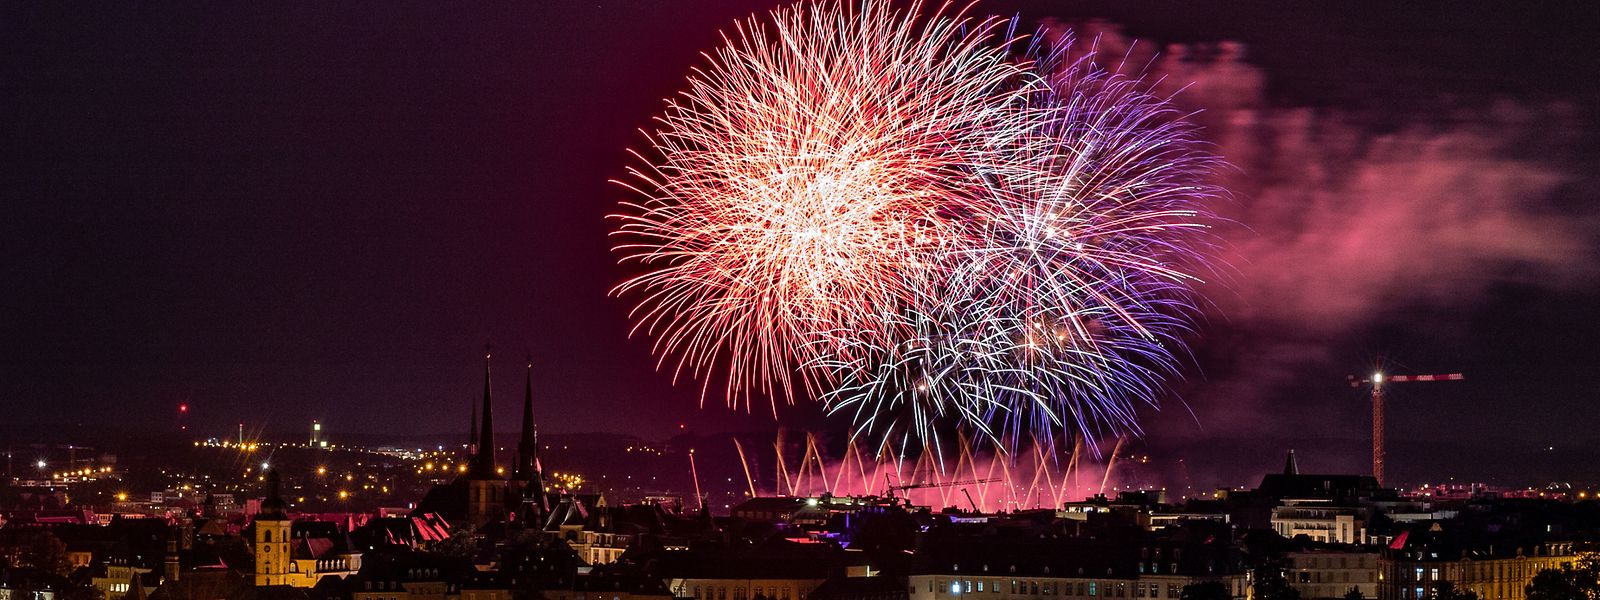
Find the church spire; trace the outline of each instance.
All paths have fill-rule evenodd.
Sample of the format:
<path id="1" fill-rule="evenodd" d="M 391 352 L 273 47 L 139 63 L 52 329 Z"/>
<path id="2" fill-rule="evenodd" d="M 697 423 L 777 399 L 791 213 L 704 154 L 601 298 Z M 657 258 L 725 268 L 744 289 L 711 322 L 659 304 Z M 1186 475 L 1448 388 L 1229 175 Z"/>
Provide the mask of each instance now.
<path id="1" fill-rule="evenodd" d="M 484 379 L 484 391 L 481 414 L 481 423 L 477 437 L 477 451 L 472 458 L 468 473 L 472 478 L 479 479 L 499 478 L 495 466 L 495 447 L 493 439 L 493 428 L 491 398 L 491 384 L 490 355 L 486 348 Z"/>
<path id="2" fill-rule="evenodd" d="M 541 526 L 544 518 L 550 511 L 549 497 L 545 491 L 542 473 L 542 465 L 538 456 L 537 431 L 533 413 L 532 372 L 532 360 L 530 355 L 528 359 L 525 388 L 521 437 L 519 441 L 513 479 L 520 492 L 519 518 L 535 527 Z"/>
<path id="3" fill-rule="evenodd" d="M 514 478 L 520 481 L 533 482 L 538 489 L 542 489 L 542 466 L 538 457 L 537 432 L 533 409 L 532 378 L 532 362 L 530 356 L 527 367 L 522 423 Z"/>

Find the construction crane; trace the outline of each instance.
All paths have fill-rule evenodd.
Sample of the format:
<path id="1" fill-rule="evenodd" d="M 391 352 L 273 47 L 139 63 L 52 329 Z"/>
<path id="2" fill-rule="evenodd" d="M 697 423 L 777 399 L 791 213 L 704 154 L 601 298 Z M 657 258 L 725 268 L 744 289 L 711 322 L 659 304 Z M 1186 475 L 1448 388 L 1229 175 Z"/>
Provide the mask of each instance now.
<path id="1" fill-rule="evenodd" d="M 889 486 L 887 491 L 890 498 L 895 497 L 896 491 L 903 491 L 915 489 L 951 487 L 969 485 L 974 485 L 1000 481 L 1000 478 L 986 478 L 969 480 L 942 482 L 923 482 Z"/>
<path id="2" fill-rule="evenodd" d="M 1464 380 L 1463 373 L 1454 373 L 1438 375 L 1397 375 L 1387 376 L 1380 371 L 1373 374 L 1370 379 L 1359 379 L 1353 375 L 1346 377 L 1353 388 L 1371 384 L 1372 424 L 1372 475 L 1381 484 L 1385 479 L 1385 461 L 1386 457 L 1385 438 L 1385 402 L 1384 385 L 1394 383 L 1452 381 Z"/>

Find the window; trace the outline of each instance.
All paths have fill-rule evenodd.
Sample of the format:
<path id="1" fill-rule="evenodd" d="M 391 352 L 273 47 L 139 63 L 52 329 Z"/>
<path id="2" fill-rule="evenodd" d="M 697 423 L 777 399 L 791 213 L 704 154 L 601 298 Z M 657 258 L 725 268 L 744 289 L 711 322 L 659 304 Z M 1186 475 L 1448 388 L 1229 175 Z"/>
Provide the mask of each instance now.
<path id="1" fill-rule="evenodd" d="M 1098 587 L 1097 582 L 1088 582 L 1088 596 L 1098 596 Z"/>
<path id="2" fill-rule="evenodd" d="M 977 586 L 976 591 L 979 592 L 983 592 L 984 590 L 984 581 L 980 580 L 978 581 L 977 582 Z"/>

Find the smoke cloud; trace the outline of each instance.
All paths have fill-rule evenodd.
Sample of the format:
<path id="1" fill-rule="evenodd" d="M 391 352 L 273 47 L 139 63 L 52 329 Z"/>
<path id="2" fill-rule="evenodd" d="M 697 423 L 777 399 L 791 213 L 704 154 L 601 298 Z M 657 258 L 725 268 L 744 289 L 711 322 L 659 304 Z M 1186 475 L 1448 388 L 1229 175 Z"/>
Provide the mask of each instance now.
<path id="1" fill-rule="evenodd" d="M 1157 88 L 1189 110 L 1233 169 L 1221 176 L 1234 197 L 1215 208 L 1229 223 L 1219 228 L 1226 270 L 1207 287 L 1211 321 L 1198 345 L 1216 361 L 1182 395 L 1195 414 L 1188 427 L 1169 427 L 1156 434 L 1214 438 L 1220 430 L 1238 436 L 1345 435 L 1361 431 L 1363 406 L 1327 406 L 1314 399 L 1284 397 L 1297 381 L 1330 376 L 1366 357 L 1355 353 L 1356 340 L 1383 326 L 1434 327 L 1441 336 L 1457 335 L 1451 321 L 1488 302 L 1498 286 L 1513 285 L 1560 291 L 1594 275 L 1596 208 L 1587 201 L 1578 133 L 1587 130 L 1577 109 L 1563 104 L 1480 99 L 1471 103 L 1440 99 L 1429 114 L 1371 115 L 1337 108 L 1290 106 L 1268 100 L 1269 75 L 1248 62 L 1244 45 L 1228 42 L 1158 47 L 1124 36 L 1114 25 L 1094 22 L 1071 25 L 1079 44 L 1097 46 L 1100 53 L 1127 57 L 1117 68 L 1158 80 Z M 1344 420 L 1338 430 L 1326 423 Z"/>

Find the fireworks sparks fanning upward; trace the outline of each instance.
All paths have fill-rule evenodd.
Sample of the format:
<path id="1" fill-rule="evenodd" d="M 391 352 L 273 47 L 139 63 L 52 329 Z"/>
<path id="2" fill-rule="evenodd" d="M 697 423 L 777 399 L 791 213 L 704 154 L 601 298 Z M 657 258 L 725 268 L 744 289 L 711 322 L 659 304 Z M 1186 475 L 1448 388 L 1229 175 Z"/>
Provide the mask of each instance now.
<path id="1" fill-rule="evenodd" d="M 748 408 L 756 394 L 792 402 L 796 396 L 820 397 L 831 413 L 851 416 L 857 434 L 936 446 L 941 428 L 952 427 L 995 440 L 1049 437 L 1064 429 L 1096 433 L 1136 432 L 1135 404 L 1156 402 L 1163 380 L 1176 372 L 1176 349 L 1191 315 L 1198 231 L 1208 218 L 1196 208 L 1213 192 L 1200 182 L 1211 165 L 1164 99 L 1146 94 L 1139 81 L 1106 74 L 1088 56 L 1071 62 L 1038 42 L 1027 49 L 1005 21 L 940 11 L 924 19 L 874 1 L 855 6 L 826 1 L 773 11 L 770 24 L 743 22 L 668 107 L 629 186 L 643 199 L 622 204 L 617 251 L 643 271 L 615 289 L 636 298 L 636 329 L 653 335 L 663 366 L 724 388 L 729 404 Z"/>

